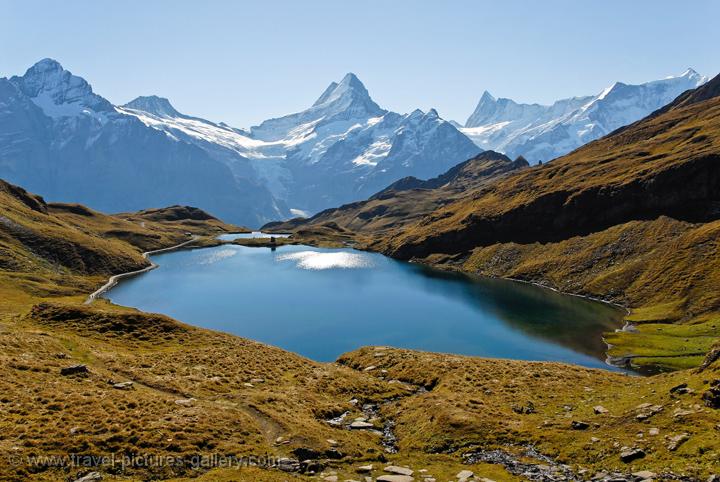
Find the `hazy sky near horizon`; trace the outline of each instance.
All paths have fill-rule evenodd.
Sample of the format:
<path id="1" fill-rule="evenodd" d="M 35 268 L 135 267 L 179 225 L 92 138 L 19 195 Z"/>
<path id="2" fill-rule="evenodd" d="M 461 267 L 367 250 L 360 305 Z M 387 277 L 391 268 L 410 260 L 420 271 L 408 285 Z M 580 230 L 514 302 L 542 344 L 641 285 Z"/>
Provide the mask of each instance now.
<path id="1" fill-rule="evenodd" d="M 215 1 L 208 2 L 127 0 L 120 2 L 79 0 L 69 1 L 0 0 L 0 77 L 20 75 L 35 62 L 46 57 L 57 59 L 65 68 L 87 79 L 96 92 L 118 105 L 137 96 L 155 94 L 167 97 L 180 112 L 244 127 L 309 107 L 332 80 L 339 81 L 347 71 L 357 74 L 379 106 L 402 113 L 434 106 L 444 118 L 465 122 L 484 90 L 517 101 L 547 103 L 568 96 L 594 94 L 616 81 L 637 83 L 682 73 L 688 66 L 709 77 L 720 73 L 720 27 L 720 1 L 619 0 L 473 1 L 370 0 L 362 1 L 315 0 Z"/>

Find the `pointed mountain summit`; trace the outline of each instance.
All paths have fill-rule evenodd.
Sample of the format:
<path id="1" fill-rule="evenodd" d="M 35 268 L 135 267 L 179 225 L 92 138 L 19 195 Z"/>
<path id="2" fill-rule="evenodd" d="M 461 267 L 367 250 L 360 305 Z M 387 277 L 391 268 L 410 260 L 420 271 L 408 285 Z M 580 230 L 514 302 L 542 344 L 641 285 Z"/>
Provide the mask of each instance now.
<path id="1" fill-rule="evenodd" d="M 258 181 L 254 173 L 230 168 L 222 158 L 187 142 L 178 142 L 179 138 L 154 127 L 167 119 L 141 112 L 114 106 L 107 100 L 95 93 L 88 82 L 65 69 L 56 60 L 44 59 L 31 66 L 23 75 L 0 80 L 0 137 L 4 140 L 0 149 L 0 177 L 21 185 L 54 201 L 80 202 L 98 210 L 114 212 L 138 210 L 154 206 L 180 204 L 197 206 L 238 224 L 258 225 L 283 213 L 267 188 Z M 150 97 L 138 100 L 135 106 L 169 114 L 178 112 L 164 99 Z"/>
<path id="2" fill-rule="evenodd" d="M 338 87 L 338 83 L 333 81 L 330 84 L 323 93 L 316 101 L 313 105 L 312 107 L 314 107 L 322 104 L 325 103 L 332 94 L 337 87 Z"/>
<path id="3" fill-rule="evenodd" d="M 140 96 L 125 104 L 121 107 L 128 109 L 145 112 L 159 117 L 174 118 L 183 116 L 172 105 L 167 98 L 152 95 L 150 96 Z"/>
<path id="4" fill-rule="evenodd" d="M 310 108 L 296 113 L 281 117 L 267 120 L 257 126 L 251 128 L 252 136 L 265 141 L 275 141 L 285 138 L 292 132 L 304 125 L 315 124 L 325 124 L 337 121 L 383 116 L 387 111 L 379 107 L 371 98 L 368 91 L 355 74 L 347 73 L 340 82 L 332 82 Z"/>
<path id="5" fill-rule="evenodd" d="M 364 85 L 354 73 L 347 73 L 339 83 L 333 81 L 309 110 L 304 112 L 309 112 L 313 111 L 322 115 L 335 114 L 345 111 L 353 115 L 382 115 L 385 111 L 378 106 L 371 98 L 368 91 Z"/>
<path id="6" fill-rule="evenodd" d="M 84 107 L 96 111 L 112 111 L 113 107 L 108 101 L 94 93 L 90 84 L 81 77 L 75 75 L 64 69 L 60 63 L 53 59 L 45 58 L 30 67 L 22 77 L 14 76 L 9 80 L 14 84 L 50 117 L 71 116 L 79 114 Z"/>

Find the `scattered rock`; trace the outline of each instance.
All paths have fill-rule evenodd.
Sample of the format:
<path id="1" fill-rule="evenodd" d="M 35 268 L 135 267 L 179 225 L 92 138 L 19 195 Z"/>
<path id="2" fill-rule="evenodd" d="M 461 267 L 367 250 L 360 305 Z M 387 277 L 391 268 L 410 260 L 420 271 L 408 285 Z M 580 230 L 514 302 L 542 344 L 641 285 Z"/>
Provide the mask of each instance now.
<path id="1" fill-rule="evenodd" d="M 651 428 L 648 430 L 648 434 L 652 436 L 656 436 L 659 435 L 659 429 L 657 428 Z"/>
<path id="2" fill-rule="evenodd" d="M 91 472 L 75 480 L 74 482 L 94 482 L 101 481 L 103 477 L 102 476 L 99 472 Z"/>
<path id="3" fill-rule="evenodd" d="M 457 479 L 462 480 L 466 480 L 474 476 L 474 472 L 473 472 L 469 470 L 461 470 L 456 476 Z"/>
<path id="4" fill-rule="evenodd" d="M 265 381 L 265 379 L 261 378 L 254 378 L 252 379 L 251 379 L 250 383 L 264 383 Z"/>
<path id="5" fill-rule="evenodd" d="M 688 385 L 687 383 L 682 383 L 673 387 L 668 392 L 672 394 L 677 393 L 684 393 L 684 390 L 687 389 Z"/>
<path id="6" fill-rule="evenodd" d="M 376 369 L 376 366 L 372 365 L 367 367 L 362 371 L 368 372 L 373 370 Z"/>
<path id="7" fill-rule="evenodd" d="M 586 422 L 582 421 L 572 421 L 571 424 L 571 428 L 574 430 L 585 430 L 589 428 L 590 424 Z"/>
<path id="8" fill-rule="evenodd" d="M 528 401 L 527 404 L 523 405 L 518 405 L 516 404 L 512 405 L 511 409 L 516 413 L 521 414 L 531 414 L 536 412 L 534 404 L 532 401 Z"/>
<path id="9" fill-rule="evenodd" d="M 633 476 L 642 480 L 655 478 L 657 476 L 656 473 L 650 471 L 644 470 L 646 471 L 641 471 L 632 473 Z"/>
<path id="10" fill-rule="evenodd" d="M 331 475 L 323 478 L 324 481 L 329 482 L 337 482 L 338 480 L 338 479 L 337 475 Z"/>
<path id="11" fill-rule="evenodd" d="M 623 463 L 628 463 L 638 459 L 644 458 L 646 454 L 642 449 L 636 448 L 626 449 L 620 452 L 620 458 Z"/>
<path id="12" fill-rule="evenodd" d="M 79 365 L 74 365 L 67 367 L 61 368 L 60 373 L 61 375 L 66 376 L 78 374 L 89 374 L 89 370 L 87 366 L 83 364 L 77 364 Z"/>
<path id="13" fill-rule="evenodd" d="M 653 405 L 648 403 L 646 404 L 641 404 L 636 408 L 642 411 L 636 415 L 636 418 L 639 422 L 645 420 L 653 416 L 663 410 L 663 406 L 659 405 Z"/>
<path id="14" fill-rule="evenodd" d="M 594 413 L 597 414 L 604 414 L 609 412 L 606 408 L 600 405 L 593 407 Z"/>
<path id="15" fill-rule="evenodd" d="M 134 387 L 134 383 L 131 381 L 128 381 L 124 382 L 116 383 L 112 385 L 114 389 L 123 390 L 132 390 Z"/>
<path id="16" fill-rule="evenodd" d="M 352 429 L 360 429 L 358 430 L 367 429 L 371 429 L 375 427 L 372 423 L 361 421 L 354 421 L 348 426 Z"/>
<path id="17" fill-rule="evenodd" d="M 670 437 L 667 447 L 668 451 L 675 451 L 684 443 L 690 438 L 689 434 L 683 433 L 678 435 Z"/>
<path id="18" fill-rule="evenodd" d="M 414 471 L 411 469 L 405 467 L 393 466 L 392 465 L 384 468 L 384 471 L 393 474 L 408 476 L 409 476 L 413 475 Z"/>
<path id="19" fill-rule="evenodd" d="M 292 450 L 292 454 L 300 460 L 304 461 L 307 460 L 313 460 L 318 459 L 322 456 L 321 452 L 310 448 L 299 447 Z"/>
<path id="20" fill-rule="evenodd" d="M 720 409 L 720 379 L 712 381 L 710 387 L 707 391 L 703 393 L 702 398 L 706 406 L 715 409 Z"/>
<path id="21" fill-rule="evenodd" d="M 300 473 L 311 475 L 319 472 L 323 470 L 324 466 L 322 462 L 315 460 L 307 460 L 300 462 Z M 334 475 L 333 473 L 329 475 Z"/>
<path id="22" fill-rule="evenodd" d="M 372 465 L 364 465 L 356 468 L 356 471 L 359 473 L 371 473 L 374 468 L 374 466 Z"/>
<path id="23" fill-rule="evenodd" d="M 349 412 L 346 411 L 338 416 L 328 420 L 325 422 L 332 426 L 339 427 L 342 425 Z"/>
<path id="24" fill-rule="evenodd" d="M 297 459 L 283 458 L 279 458 L 276 463 L 278 469 L 286 472 L 296 472 L 300 470 L 300 463 Z"/>
<path id="25" fill-rule="evenodd" d="M 193 406 L 196 400 L 195 398 L 189 398 L 187 399 L 179 399 L 174 401 L 175 404 L 183 406 Z"/>
<path id="26" fill-rule="evenodd" d="M 379 482 L 414 482 L 414 478 L 410 476 L 402 475 L 382 475 L 377 477 L 376 481 Z"/>
<path id="27" fill-rule="evenodd" d="M 673 418 L 678 418 L 694 414 L 695 413 L 693 410 L 689 410 L 677 409 L 673 412 Z"/>
<path id="28" fill-rule="evenodd" d="M 714 474 L 715 475 L 711 475 L 708 479 L 707 482 L 720 482 L 720 475 Z"/>

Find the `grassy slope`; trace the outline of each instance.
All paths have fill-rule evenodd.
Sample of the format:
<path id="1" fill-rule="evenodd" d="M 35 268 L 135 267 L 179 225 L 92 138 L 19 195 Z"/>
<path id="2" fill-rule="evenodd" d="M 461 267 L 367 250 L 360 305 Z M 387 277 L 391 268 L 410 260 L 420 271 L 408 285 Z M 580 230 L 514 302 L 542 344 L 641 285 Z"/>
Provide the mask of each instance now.
<path id="1" fill-rule="evenodd" d="M 366 349 L 344 356 L 341 364 L 319 364 L 273 347 L 232 336 L 191 327 L 163 316 L 142 313 L 103 302 L 82 306 L 83 297 L 113 272 L 145 265 L 139 252 L 187 240 L 187 232 L 209 235 L 238 228 L 210 219 L 178 219 L 178 210 L 107 217 L 78 206 L 46 205 L 39 199 L 6 186 L 0 194 L 2 217 L 0 353 L 0 457 L 23 461 L 28 455 L 133 453 L 180 456 L 204 454 L 288 456 L 298 447 L 326 451 L 335 446 L 347 457 L 328 463 L 325 473 L 336 472 L 340 480 L 360 478 L 354 467 L 371 462 L 379 469 L 387 461 L 426 469 L 441 480 L 449 480 L 464 467 L 459 456 L 482 441 L 482 447 L 510 449 L 538 442 L 544 451 L 574 465 L 591 468 L 625 466 L 619 463 L 615 443 L 631 443 L 639 427 L 625 421 L 630 407 L 649 399 L 671 405 L 664 387 L 688 379 L 697 392 L 681 400 L 679 406 L 694 405 L 704 386 L 702 380 L 718 377 L 713 368 L 701 375 L 682 372 L 655 379 L 650 385 L 644 379 L 562 365 L 467 358 L 385 349 Z M 703 409 L 680 423 L 671 421 L 669 412 L 658 417 L 662 436 L 683 430 L 693 434 L 678 458 L 666 451 L 659 439 L 648 446 L 649 457 L 631 467 L 679 471 L 705 477 L 718 458 L 718 446 L 709 439 L 720 420 L 719 412 Z M 380 418 L 397 421 L 400 453 L 384 454 L 377 435 L 331 427 L 322 420 L 348 410 L 351 418 L 361 414 L 354 397 L 362 402 L 383 401 Z M 309 477 L 259 469 L 196 471 L 186 467 L 137 468 L 118 475 L 122 480 L 200 476 L 198 480 L 305 480 Z M 608 438 L 588 452 L 567 427 L 568 413 L 556 407 L 566 404 L 578 406 L 578 416 L 585 417 L 591 392 L 613 411 L 613 423 L 597 432 Z M 0 480 L 72 480 L 86 470 L 38 469 L 22 464 L 0 464 Z M 498 465 L 472 464 L 475 473 L 497 480 L 518 480 Z M 520 415 L 510 405 L 526 398 L 537 401 L 538 414 Z M 59 369 L 78 363 L 88 365 L 88 376 L 60 376 Z M 134 381 L 133 390 L 115 389 L 110 382 Z M 107 479 L 114 478 L 109 467 L 102 467 Z M 427 386 L 430 392 L 417 391 L 419 385 Z M 211 236 L 198 242 L 211 244 Z"/>

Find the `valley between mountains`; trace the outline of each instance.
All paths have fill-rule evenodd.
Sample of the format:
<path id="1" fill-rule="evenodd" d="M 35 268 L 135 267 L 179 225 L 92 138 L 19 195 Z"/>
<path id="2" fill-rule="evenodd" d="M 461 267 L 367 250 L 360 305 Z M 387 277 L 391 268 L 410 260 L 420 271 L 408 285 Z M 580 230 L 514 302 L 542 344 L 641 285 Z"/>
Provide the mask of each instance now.
<path id="1" fill-rule="evenodd" d="M 273 164 L 291 170 L 293 161 L 313 159 L 311 171 L 292 171 L 293 179 L 348 158 L 346 150 L 371 145 L 347 176 L 332 179 L 345 194 L 351 184 L 357 198 L 312 198 L 307 180 L 285 184 L 287 171 L 270 169 L 278 182 L 267 185 L 252 162 L 198 140 L 178 139 L 209 128 L 208 122 L 180 114 L 160 98 L 142 98 L 117 108 L 92 92 L 88 84 L 51 61 L 42 61 L 20 78 L 0 79 L 0 91 L 8 100 L 0 126 L 16 126 L 14 142 L 3 142 L 3 170 L 62 197 L 52 176 L 34 179 L 17 161 L 19 152 L 32 152 L 40 165 L 60 156 L 112 164 L 129 144 L 155 148 L 144 152 L 149 183 L 196 153 L 195 184 L 180 176 L 167 178 L 172 189 L 190 186 L 201 205 L 210 199 L 222 212 L 180 205 L 107 214 L 79 203 L 50 201 L 11 182 L 0 181 L 0 452 L 0 480 L 102 480 L 301 481 L 593 480 L 598 481 L 717 480 L 720 450 L 720 76 L 708 81 L 689 71 L 681 77 L 693 83 L 667 105 L 547 163 L 479 148 L 435 111 L 394 114 L 377 107 L 354 75 L 332 84 L 308 111 L 264 122 L 249 135 L 218 124 L 211 127 L 268 145 L 299 141 Z M 147 313 L 99 299 L 86 305 L 87 296 L 115 275 L 150 267 L 144 252 L 180 245 L 181 249 L 212 247 L 226 243 L 281 250 L 283 245 L 349 246 L 443 269 L 518 280 L 622 305 L 629 310 L 624 330 L 605 334 L 611 362 L 646 368 L 656 374 L 645 377 L 560 363 L 481 358 L 377 346 L 359 347 L 330 363 L 317 362 L 263 343 L 189 325 L 164 315 Z M 218 235 L 249 230 L 226 221 L 256 221 L 285 217 L 296 205 L 318 214 L 267 223 L 262 230 L 292 234 L 289 238 L 220 241 Z M 62 464 L 68 454 L 126 457 L 146 453 L 172 464 L 97 463 L 84 466 Z M 198 456 L 263 457 L 274 462 L 246 467 L 218 467 L 197 463 Z M 269 209 L 240 216 L 236 196 L 243 178 Z M 300 124 L 334 139 L 322 149 L 294 130 Z M 435 173 L 421 168 L 430 149 L 449 164 Z M 116 202 L 91 184 L 82 194 L 95 205 Z M 275 195 L 282 190 L 307 204 L 282 204 Z M 395 171 L 380 172 L 381 159 L 396 159 Z M 460 150 L 434 150 L 447 140 Z M 21 137 L 38 128 L 48 136 Z M 322 209 L 342 199 L 342 207 Z M 121 179 L 133 179 L 132 168 Z"/>

